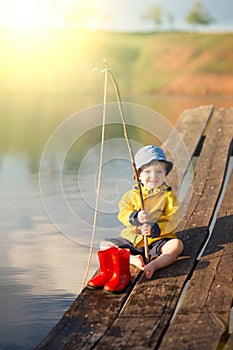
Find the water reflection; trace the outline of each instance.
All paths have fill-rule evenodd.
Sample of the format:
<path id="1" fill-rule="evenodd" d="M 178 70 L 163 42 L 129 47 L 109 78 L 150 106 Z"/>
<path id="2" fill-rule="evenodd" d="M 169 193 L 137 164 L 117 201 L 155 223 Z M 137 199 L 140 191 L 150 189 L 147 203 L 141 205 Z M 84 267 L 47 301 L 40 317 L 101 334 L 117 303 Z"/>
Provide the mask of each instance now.
<path id="1" fill-rule="evenodd" d="M 80 290 L 82 280 L 86 267 L 88 249 L 72 242 L 59 233 L 48 219 L 41 202 L 38 183 L 38 174 L 31 173 L 27 157 L 18 155 L 5 155 L 1 160 L 0 182 L 1 190 L 1 215 L 0 234 L 1 238 L 0 247 L 1 251 L 0 266 L 0 293 L 1 297 L 0 310 L 1 317 L 0 324 L 1 332 L 0 349 L 30 349 L 37 344 L 59 318 Z M 94 271 L 96 267 L 94 259 L 90 274 Z"/>

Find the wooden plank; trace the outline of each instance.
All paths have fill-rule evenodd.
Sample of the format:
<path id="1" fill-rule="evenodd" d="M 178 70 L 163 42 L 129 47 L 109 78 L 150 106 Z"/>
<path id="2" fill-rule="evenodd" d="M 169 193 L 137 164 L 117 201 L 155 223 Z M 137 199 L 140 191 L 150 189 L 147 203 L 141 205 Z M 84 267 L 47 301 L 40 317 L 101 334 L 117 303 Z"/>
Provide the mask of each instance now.
<path id="1" fill-rule="evenodd" d="M 212 202 L 209 198 L 213 197 L 214 198 L 219 194 L 221 186 L 228 154 L 229 145 L 232 139 L 232 130 L 233 108 L 228 108 L 217 111 L 211 121 L 211 125 L 209 128 L 202 150 L 201 155 L 198 159 L 195 169 L 194 180 L 194 186 L 192 200 L 183 221 L 179 227 L 179 230 L 184 230 L 187 226 L 190 227 L 203 226 L 208 225 L 208 218 L 211 214 L 213 210 Z"/>
<path id="2" fill-rule="evenodd" d="M 190 273 L 193 271 L 198 253 L 207 238 L 208 229 L 218 198 L 220 192 L 225 169 L 225 165 L 228 154 L 228 149 L 232 136 L 232 130 L 233 114 L 223 111 L 214 115 L 214 119 L 212 124 L 208 131 L 201 154 L 196 166 L 193 198 L 189 209 L 181 225 L 182 229 L 181 235 L 185 241 L 185 249 L 184 256 L 175 264 L 165 269 L 158 271 L 152 280 L 147 281 L 143 274 L 134 288 L 120 314 L 105 336 L 101 338 L 95 349 L 103 349 L 111 346 L 111 349 L 127 348 L 146 349 L 154 349 L 161 341 L 169 324 L 183 286 Z M 173 345 L 177 348 L 178 341 Z"/>
<path id="3" fill-rule="evenodd" d="M 224 350 L 232 350 L 233 348 L 233 335 L 232 333 L 229 337 L 229 339 L 228 339 L 224 348 Z"/>
<path id="4" fill-rule="evenodd" d="M 85 288 L 76 299 L 69 309 L 65 313 L 57 325 L 53 328 L 42 342 L 38 345 L 36 349 L 44 349 L 57 350 L 64 349 L 69 343 L 76 349 L 88 349 L 104 334 L 118 314 L 121 308 L 128 296 L 138 276 L 138 269 L 132 266 L 131 269 L 132 281 L 132 285 L 127 288 L 127 290 L 120 294 L 105 293 L 101 290 L 92 290 Z"/>
<path id="5" fill-rule="evenodd" d="M 179 341 L 179 349 L 187 349 L 187 344 L 192 345 L 192 349 L 218 349 L 219 344 L 223 344 L 228 335 L 229 318 L 233 295 L 233 284 L 232 280 L 233 270 L 233 243 L 232 241 L 233 217 L 227 217 L 218 219 L 211 241 L 205 253 L 205 255 L 197 265 L 195 272 L 191 280 L 188 291 L 180 309 L 176 317 L 168 329 L 161 345 L 161 349 L 176 349 L 175 343 Z"/>
<path id="6" fill-rule="evenodd" d="M 191 160 L 194 155 L 202 142 L 206 128 L 214 110 L 214 106 L 202 106 L 197 108 L 184 110 L 178 121 L 176 125 L 175 130 L 173 130 L 164 144 L 163 147 L 166 153 L 169 153 L 169 158 L 173 161 L 175 166 L 173 171 L 169 175 L 167 179 L 169 183 L 172 187 L 175 192 L 178 192 L 179 179 L 181 182 L 187 170 Z M 179 174 L 177 173 L 177 169 L 179 169 Z"/>
<path id="7" fill-rule="evenodd" d="M 179 341 L 179 349 L 187 349 L 187 344 L 192 345 L 191 349 L 217 349 L 221 346 L 222 350 L 225 343 L 229 344 L 224 349 L 231 348 L 232 340 L 228 339 L 229 333 L 233 331 L 229 329 L 230 311 L 232 307 L 233 295 L 233 239 L 232 235 L 233 229 L 233 173 L 232 171 L 228 184 L 224 198 L 218 213 L 218 217 L 211 238 L 203 255 L 197 265 L 187 292 L 181 307 L 176 317 L 170 326 L 161 344 L 161 348 L 171 350 L 176 348 L 175 344 Z M 230 152 L 232 155 L 233 145 L 232 143 Z M 192 332 L 189 331 L 192 326 Z"/>
<path id="8" fill-rule="evenodd" d="M 123 307 L 132 288 L 121 295 L 106 295 L 101 291 L 90 291 L 86 287 L 67 311 L 59 322 L 36 349 L 54 349 L 58 350 L 67 348 L 72 349 L 89 349 L 93 347 L 106 332 L 109 329 Z M 210 116 L 212 113 L 212 107 L 201 107 L 182 114 L 177 125 L 179 137 L 184 139 L 188 144 L 189 149 L 192 154 L 195 151 L 202 134 L 205 129 Z M 192 130 L 192 121 L 199 128 L 195 127 L 195 137 L 188 138 L 189 130 Z M 135 267 L 133 270 L 133 282 L 142 274 Z M 190 122 L 186 125 L 188 117 Z M 150 294 L 153 298 L 154 293 Z M 177 264 L 176 269 L 178 268 L 179 264 Z M 183 170 L 185 174 L 186 169 Z"/>

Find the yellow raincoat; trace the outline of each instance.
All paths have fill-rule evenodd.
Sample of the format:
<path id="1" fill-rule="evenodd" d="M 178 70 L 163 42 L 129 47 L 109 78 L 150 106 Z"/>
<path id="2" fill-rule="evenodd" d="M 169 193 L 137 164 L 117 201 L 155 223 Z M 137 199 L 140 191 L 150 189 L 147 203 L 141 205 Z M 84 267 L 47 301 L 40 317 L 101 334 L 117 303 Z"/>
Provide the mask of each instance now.
<path id="1" fill-rule="evenodd" d="M 160 231 L 159 237 L 153 238 L 148 237 L 148 245 L 150 245 L 157 240 L 165 238 L 176 238 L 175 230 L 178 222 L 179 206 L 177 198 L 175 194 L 167 184 L 164 184 L 159 187 L 148 191 L 145 187 L 142 186 L 142 193 L 144 201 L 144 208 L 149 214 L 149 223 L 153 224 L 157 223 L 159 227 Z M 129 218 L 133 211 L 134 212 L 141 210 L 139 190 L 137 186 L 134 186 L 134 188 L 126 193 L 124 195 L 119 203 L 119 210 L 118 219 L 124 224 L 125 228 L 121 231 L 120 236 L 128 240 L 136 247 L 144 247 L 144 240 L 140 230 L 140 226 L 135 226 L 129 223 Z"/>

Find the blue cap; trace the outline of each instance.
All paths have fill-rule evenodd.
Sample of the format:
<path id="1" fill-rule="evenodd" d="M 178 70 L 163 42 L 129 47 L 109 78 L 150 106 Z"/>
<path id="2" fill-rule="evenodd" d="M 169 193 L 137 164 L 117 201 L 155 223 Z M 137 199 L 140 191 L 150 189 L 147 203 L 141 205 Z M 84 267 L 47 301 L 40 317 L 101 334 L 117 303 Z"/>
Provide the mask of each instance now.
<path id="1" fill-rule="evenodd" d="M 164 151 L 160 148 L 156 146 L 151 145 L 147 145 L 138 150 L 138 151 L 135 156 L 135 161 L 136 169 L 138 170 L 143 166 L 150 163 L 150 162 L 154 160 L 159 161 L 164 161 L 167 165 L 167 173 L 166 175 L 170 172 L 173 167 L 173 163 L 166 158 Z"/>

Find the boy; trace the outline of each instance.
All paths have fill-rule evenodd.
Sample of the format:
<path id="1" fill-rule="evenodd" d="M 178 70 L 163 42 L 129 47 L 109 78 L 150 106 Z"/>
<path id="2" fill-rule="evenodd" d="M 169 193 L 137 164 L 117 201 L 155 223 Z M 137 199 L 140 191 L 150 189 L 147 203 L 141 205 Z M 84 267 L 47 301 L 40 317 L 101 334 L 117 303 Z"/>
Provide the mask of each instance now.
<path id="1" fill-rule="evenodd" d="M 175 195 L 171 188 L 167 185 L 165 180 L 174 165 L 166 157 L 162 149 L 152 145 L 141 147 L 135 156 L 135 163 L 141 185 L 144 204 L 144 210 L 141 210 L 138 186 L 136 185 L 124 195 L 119 203 L 119 211 L 118 218 L 125 226 L 118 238 L 109 238 L 101 242 L 101 249 L 105 249 L 111 246 L 116 246 L 120 248 L 126 248 L 130 249 L 130 263 L 136 266 L 145 272 L 147 279 L 151 279 L 155 271 L 172 264 L 183 251 L 183 243 L 176 237 L 175 230 L 177 225 L 178 219 L 179 204 Z M 144 251 L 144 235 L 148 236 L 148 242 L 149 254 L 153 259 L 146 266 L 143 259 Z"/>

